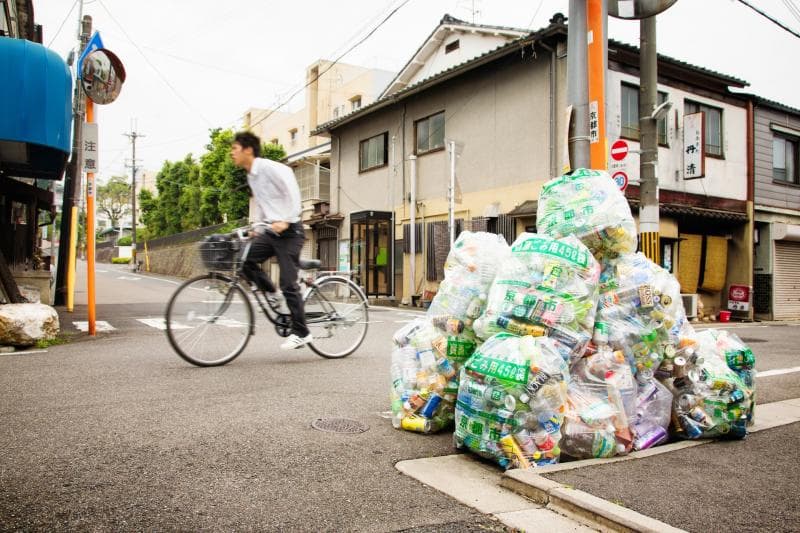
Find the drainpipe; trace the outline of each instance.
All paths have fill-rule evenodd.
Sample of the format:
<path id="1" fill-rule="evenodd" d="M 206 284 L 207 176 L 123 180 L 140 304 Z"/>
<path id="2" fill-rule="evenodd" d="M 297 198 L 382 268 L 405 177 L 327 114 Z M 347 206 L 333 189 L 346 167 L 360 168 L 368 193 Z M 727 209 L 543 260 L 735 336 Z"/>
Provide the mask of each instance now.
<path id="1" fill-rule="evenodd" d="M 391 232 L 391 236 L 389 245 L 391 246 L 391 255 L 392 259 L 391 264 L 391 272 L 389 276 L 391 284 L 391 295 L 394 299 L 396 297 L 395 288 L 395 269 L 396 255 L 394 251 L 395 211 L 394 202 L 394 189 L 396 181 L 396 175 L 397 171 L 396 166 L 396 136 L 392 135 L 392 139 L 391 160 L 392 164 L 391 185 L 389 196 L 390 200 L 389 203 L 392 211 Z"/>
<path id="2" fill-rule="evenodd" d="M 555 122 L 556 104 L 555 100 L 556 80 L 555 76 L 556 56 L 556 50 L 541 41 L 538 43 L 541 47 L 550 52 L 549 79 L 549 150 L 550 178 L 558 176 L 558 171 L 556 167 L 555 154 Z"/>
<path id="3" fill-rule="evenodd" d="M 416 155 L 409 155 L 410 167 L 410 201 L 411 205 L 410 214 L 410 275 L 411 279 L 410 288 L 410 295 L 412 298 L 416 290 L 415 270 L 416 250 L 416 243 L 415 239 L 416 235 L 415 229 L 416 219 L 416 180 L 417 176 Z"/>

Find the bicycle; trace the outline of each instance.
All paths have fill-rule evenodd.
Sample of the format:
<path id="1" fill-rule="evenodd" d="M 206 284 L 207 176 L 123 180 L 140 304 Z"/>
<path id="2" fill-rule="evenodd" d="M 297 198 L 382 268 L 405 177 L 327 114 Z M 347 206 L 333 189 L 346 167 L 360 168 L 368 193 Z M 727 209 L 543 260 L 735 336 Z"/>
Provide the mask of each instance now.
<path id="1" fill-rule="evenodd" d="M 281 338 L 289 336 L 292 330 L 292 320 L 288 310 L 273 302 L 243 273 L 242 267 L 249 250 L 249 236 L 247 230 L 239 229 L 232 233 L 211 235 L 199 243 L 200 258 L 210 273 L 187 280 L 175 292 L 168 303 L 165 314 L 166 332 L 170 344 L 180 357 L 192 364 L 205 367 L 223 365 L 233 360 L 244 350 L 255 330 L 253 301 L 255 301 Z M 361 288 L 339 273 L 318 274 L 320 260 L 300 260 L 299 282 L 304 303 L 307 326 L 314 339 L 308 346 L 317 354 L 328 359 L 344 358 L 356 350 L 364 340 L 368 325 L 368 301 Z"/>

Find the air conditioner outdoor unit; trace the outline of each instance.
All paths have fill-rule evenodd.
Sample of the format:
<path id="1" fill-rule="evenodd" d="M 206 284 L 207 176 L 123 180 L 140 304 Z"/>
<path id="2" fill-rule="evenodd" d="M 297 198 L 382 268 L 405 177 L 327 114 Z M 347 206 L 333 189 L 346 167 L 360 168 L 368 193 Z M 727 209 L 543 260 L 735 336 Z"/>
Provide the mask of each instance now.
<path id="1" fill-rule="evenodd" d="M 686 315 L 689 318 L 693 318 L 697 317 L 698 311 L 698 294 L 681 294 L 681 296 Z"/>

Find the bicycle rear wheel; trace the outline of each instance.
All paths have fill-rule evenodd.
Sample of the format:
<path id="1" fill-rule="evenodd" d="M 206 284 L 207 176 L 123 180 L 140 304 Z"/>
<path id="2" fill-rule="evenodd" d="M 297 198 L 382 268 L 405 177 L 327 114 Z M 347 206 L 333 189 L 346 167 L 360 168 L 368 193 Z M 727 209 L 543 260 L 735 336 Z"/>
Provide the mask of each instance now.
<path id="1" fill-rule="evenodd" d="M 320 356 L 328 358 L 344 358 L 358 348 L 365 338 L 368 326 L 368 304 L 361 290 L 349 280 L 333 277 L 322 279 L 312 286 L 305 299 L 305 313 L 307 326 L 313 337 L 310 348 Z"/>
<path id="2" fill-rule="evenodd" d="M 169 301 L 166 311 L 166 331 L 169 342 L 178 355 L 188 362 L 198 366 L 217 366 L 230 362 L 242 352 L 247 344 L 253 329 L 253 312 L 251 304 L 243 290 L 232 280 L 224 276 L 210 274 L 188 280 L 178 288 Z"/>

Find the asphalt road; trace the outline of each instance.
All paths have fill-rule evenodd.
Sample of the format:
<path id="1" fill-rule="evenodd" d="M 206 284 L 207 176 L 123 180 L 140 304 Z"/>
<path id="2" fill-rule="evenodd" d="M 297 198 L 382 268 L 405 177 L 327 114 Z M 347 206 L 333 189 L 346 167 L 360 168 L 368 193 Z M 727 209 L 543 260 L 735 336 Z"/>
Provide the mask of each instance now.
<path id="1" fill-rule="evenodd" d="M 400 460 L 454 453 L 449 434 L 426 437 L 393 429 L 388 418 L 389 334 L 414 315 L 401 311 L 374 309 L 368 338 L 358 352 L 343 360 L 324 360 L 307 349 L 286 353 L 276 349 L 279 339 L 264 320 L 244 353 L 226 367 L 202 369 L 186 364 L 171 351 L 163 332 L 137 319 L 160 317 L 176 282 L 136 276 L 119 266 L 102 265 L 97 276 L 97 317 L 117 329 L 91 339 L 74 331 L 71 320 L 85 320 L 85 292 L 77 291 L 75 316 L 62 314 L 62 329 L 74 333 L 72 342 L 39 352 L 0 356 L 0 530 L 220 530 L 393 531 L 419 528 L 423 531 L 503 531 L 501 524 L 398 472 L 393 465 Z M 369 431 L 355 435 L 328 433 L 312 429 L 311 422 L 320 417 L 345 417 L 369 425 Z"/>
<path id="2" fill-rule="evenodd" d="M 423 436 L 394 430 L 387 417 L 390 335 L 417 312 L 373 307 L 368 338 L 358 351 L 344 360 L 324 360 L 306 349 L 288 353 L 277 350 L 279 339 L 264 318 L 243 355 L 225 367 L 202 369 L 184 363 L 171 350 L 162 331 L 140 319 L 161 319 L 166 301 L 180 280 L 140 276 L 121 266 L 101 265 L 97 275 L 98 317 L 117 329 L 92 339 L 73 328 L 72 320 L 86 320 L 85 291 L 77 290 L 75 314 L 62 313 L 62 328 L 71 335 L 71 342 L 39 352 L 0 356 L 0 530 L 112 530 L 505 531 L 499 523 L 398 472 L 393 465 L 400 460 L 454 454 L 450 434 Z M 565 482 L 680 527 L 701 531 L 730 525 L 746 531 L 748 524 L 765 524 L 764 531 L 798 528 L 797 495 L 798 424 L 755 434 L 743 442 L 711 444 L 653 458 L 559 474 Z M 795 347 L 800 345 L 800 328 L 793 326 L 755 326 L 735 329 L 757 353 L 759 371 L 799 366 Z M 800 397 L 800 372 L 769 377 L 758 381 L 760 403 Z M 341 416 L 369 425 L 367 432 L 354 435 L 326 433 L 311 428 L 314 419 Z"/>

